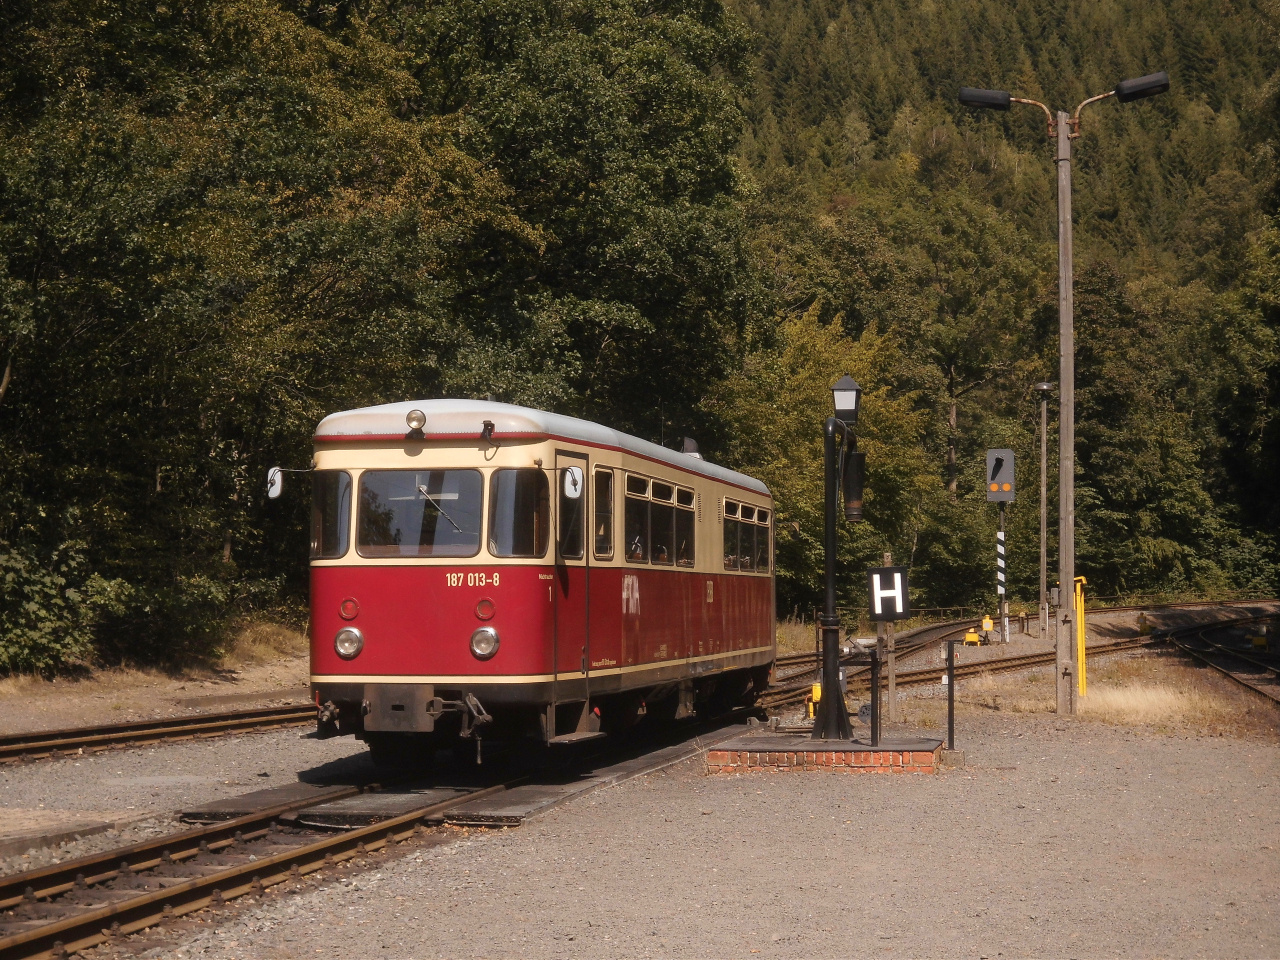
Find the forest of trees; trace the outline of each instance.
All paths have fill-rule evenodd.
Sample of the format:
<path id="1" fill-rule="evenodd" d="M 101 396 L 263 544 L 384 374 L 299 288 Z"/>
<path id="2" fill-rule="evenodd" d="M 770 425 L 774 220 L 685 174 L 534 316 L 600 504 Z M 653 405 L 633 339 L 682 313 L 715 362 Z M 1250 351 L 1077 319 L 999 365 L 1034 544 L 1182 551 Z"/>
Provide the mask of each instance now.
<path id="1" fill-rule="evenodd" d="M 841 530 L 846 604 L 860 606 L 858 573 L 887 551 L 911 567 L 917 607 L 992 603 L 995 513 L 981 492 L 984 448 L 1014 447 L 1023 495 L 1009 512 L 1012 596 L 1028 601 L 1038 590 L 1038 407 L 1028 385 L 1057 375 L 1056 215 L 1052 145 L 1036 108 L 975 116 L 956 102 L 960 85 L 1002 88 L 1067 109 L 1125 78 L 1167 69 L 1174 87 L 1158 99 L 1092 106 L 1075 147 L 1079 569 L 1097 595 L 1273 594 L 1280 590 L 1280 422 L 1280 6 L 1273 0 L 1074 0 L 1050 13 L 1027 0 L 726 0 L 169 0 L 11 0 L 0 18 L 0 674 L 91 663 L 174 662 L 217 653 L 229 627 L 250 617 L 296 617 L 306 591 L 305 495 L 265 500 L 265 468 L 307 464 L 314 425 L 331 410 L 410 398 L 489 395 L 600 421 L 659 442 L 694 435 L 709 457 L 763 478 L 777 495 L 779 612 L 815 602 L 820 570 L 820 426 L 835 377 L 849 371 L 865 386 L 859 445 L 868 452 L 867 522 Z"/>

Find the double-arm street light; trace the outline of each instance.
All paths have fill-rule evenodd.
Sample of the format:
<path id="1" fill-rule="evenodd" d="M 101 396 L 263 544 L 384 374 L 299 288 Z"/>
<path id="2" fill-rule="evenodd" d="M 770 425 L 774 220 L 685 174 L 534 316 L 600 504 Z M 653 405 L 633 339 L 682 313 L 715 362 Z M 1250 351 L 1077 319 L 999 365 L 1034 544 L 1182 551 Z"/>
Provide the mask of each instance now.
<path id="1" fill-rule="evenodd" d="M 1057 709 L 1060 714 L 1075 713 L 1075 691 L 1072 630 L 1075 571 L 1074 540 L 1074 372 L 1073 275 L 1071 192 L 1071 141 L 1080 136 L 1080 115 L 1086 106 L 1114 96 L 1122 104 L 1166 92 L 1170 85 L 1167 73 L 1161 72 L 1119 83 L 1113 90 L 1087 99 L 1078 105 L 1072 115 L 1060 110 L 1055 116 L 1045 104 L 1001 91 L 962 87 L 958 96 L 962 104 L 977 108 L 1009 110 L 1013 102 L 1039 107 L 1046 115 L 1049 137 L 1057 140 L 1058 196 L 1060 353 L 1059 603 L 1057 611 Z"/>

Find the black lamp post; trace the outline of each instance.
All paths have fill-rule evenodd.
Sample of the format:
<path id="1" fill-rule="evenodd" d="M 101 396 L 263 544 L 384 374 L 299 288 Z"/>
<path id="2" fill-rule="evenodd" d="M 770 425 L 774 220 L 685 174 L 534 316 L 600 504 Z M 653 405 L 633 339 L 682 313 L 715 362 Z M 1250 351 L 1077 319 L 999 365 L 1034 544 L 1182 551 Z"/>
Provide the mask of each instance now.
<path id="1" fill-rule="evenodd" d="M 843 480 L 846 519 L 859 520 L 862 516 L 862 470 L 866 456 L 857 451 L 853 432 L 859 412 L 861 388 L 849 375 L 843 375 L 832 388 L 835 415 L 827 418 L 824 433 L 824 507 L 825 601 L 822 622 L 822 696 L 817 709 L 812 735 L 815 740 L 852 740 L 852 733 L 839 676 L 839 654 L 840 622 L 836 606 L 837 500 Z"/>
<path id="2" fill-rule="evenodd" d="M 958 100 L 966 106 L 1009 111 L 1012 103 L 1038 106 L 1046 115 L 1049 137 L 1057 140 L 1056 156 L 1058 183 L 1060 362 L 1059 469 L 1059 604 L 1057 614 L 1057 708 L 1059 715 L 1075 713 L 1073 643 L 1075 560 L 1074 364 L 1075 360 L 1073 308 L 1073 262 L 1071 192 L 1071 142 L 1080 136 L 1081 111 L 1090 104 L 1113 97 L 1124 104 L 1169 91 L 1169 77 L 1164 71 L 1120 83 L 1111 91 L 1083 100 L 1071 115 L 1061 110 L 1055 116 L 1043 102 L 1011 96 L 1010 92 L 961 87 Z"/>

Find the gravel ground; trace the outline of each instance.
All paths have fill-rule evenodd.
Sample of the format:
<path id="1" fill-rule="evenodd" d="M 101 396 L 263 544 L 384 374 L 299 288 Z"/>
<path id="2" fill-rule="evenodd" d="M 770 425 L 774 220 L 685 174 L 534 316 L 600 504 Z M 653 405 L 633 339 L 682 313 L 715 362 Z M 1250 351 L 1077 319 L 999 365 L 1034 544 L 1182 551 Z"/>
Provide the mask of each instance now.
<path id="1" fill-rule="evenodd" d="M 79 839 L 61 843 L 54 847 L 41 849 L 0 859 L 0 876 L 38 868 L 88 855 L 137 843 L 190 827 L 179 822 L 174 817 L 165 815 L 146 818 L 140 821 L 124 823 L 115 828 Z M 12 812 L 6 809 L 6 816 Z"/>
<path id="2" fill-rule="evenodd" d="M 246 735 L 123 750 L 96 755 L 0 767 L 0 835 L 6 826 L 37 818 L 46 826 L 61 816 L 67 821 L 134 819 L 110 843 L 105 833 L 56 847 L 0 861 L 0 874 L 33 868 L 183 827 L 171 815 L 188 806 L 312 777 L 339 777 L 365 769 L 368 762 L 365 745 L 350 738 L 315 740 L 294 728 Z"/>
<path id="3" fill-rule="evenodd" d="M 971 956 L 1280 957 L 1280 900 L 1275 896 L 1280 818 L 1280 745 L 1264 739 L 1166 736 L 1049 717 L 967 713 L 958 733 L 969 767 L 935 776 L 769 775 L 709 777 L 694 763 L 593 794 L 519 830 L 465 834 L 453 843 L 424 849 L 361 874 L 350 869 L 299 895 L 268 898 L 148 955 L 214 958 L 377 957 L 726 957 Z"/>

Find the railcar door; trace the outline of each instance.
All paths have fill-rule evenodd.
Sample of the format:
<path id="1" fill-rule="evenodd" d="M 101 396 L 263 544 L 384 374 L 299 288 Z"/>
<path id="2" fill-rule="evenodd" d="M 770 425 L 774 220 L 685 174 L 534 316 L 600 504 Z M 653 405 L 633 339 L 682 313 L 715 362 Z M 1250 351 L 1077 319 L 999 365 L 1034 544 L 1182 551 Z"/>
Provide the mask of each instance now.
<path id="1" fill-rule="evenodd" d="M 556 451 L 556 491 L 555 644 L 555 698 L 558 703 L 587 702 L 590 694 L 589 683 L 590 646 L 589 629 L 589 570 L 586 532 L 589 503 L 589 461 L 585 454 Z"/>

